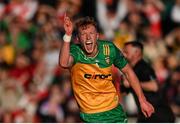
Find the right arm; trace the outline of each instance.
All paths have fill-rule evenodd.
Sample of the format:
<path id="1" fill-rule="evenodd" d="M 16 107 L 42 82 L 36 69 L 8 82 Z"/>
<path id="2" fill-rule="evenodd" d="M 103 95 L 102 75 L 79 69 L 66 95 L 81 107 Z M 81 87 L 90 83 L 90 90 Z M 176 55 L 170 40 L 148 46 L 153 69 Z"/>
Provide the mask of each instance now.
<path id="1" fill-rule="evenodd" d="M 70 43 L 68 43 L 64 42 L 61 48 L 59 56 L 59 66 L 63 67 L 64 68 L 68 68 L 72 66 L 74 61 L 73 57 L 70 55 Z"/>
<path id="2" fill-rule="evenodd" d="M 67 15 L 65 13 L 64 22 L 65 36 L 63 38 L 64 41 L 61 48 L 59 55 L 59 66 L 63 67 L 64 68 L 68 68 L 72 66 L 74 61 L 73 57 L 70 55 L 70 42 L 72 34 L 73 29 L 73 25 L 69 17 L 65 16 Z"/>

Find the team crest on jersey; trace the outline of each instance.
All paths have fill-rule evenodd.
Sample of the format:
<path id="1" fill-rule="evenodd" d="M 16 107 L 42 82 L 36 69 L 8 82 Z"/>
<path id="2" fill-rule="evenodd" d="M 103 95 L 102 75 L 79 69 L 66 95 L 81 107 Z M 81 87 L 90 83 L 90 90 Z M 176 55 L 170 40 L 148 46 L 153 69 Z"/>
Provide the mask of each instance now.
<path id="1" fill-rule="evenodd" d="M 109 64 L 110 64 L 110 59 L 109 54 L 110 56 L 110 50 L 109 45 L 105 44 L 103 46 L 103 52 L 106 57 L 105 58 L 106 63 Z"/>
<path id="2" fill-rule="evenodd" d="M 110 57 L 108 56 L 109 57 L 105 57 L 105 60 L 107 64 L 110 64 Z"/>

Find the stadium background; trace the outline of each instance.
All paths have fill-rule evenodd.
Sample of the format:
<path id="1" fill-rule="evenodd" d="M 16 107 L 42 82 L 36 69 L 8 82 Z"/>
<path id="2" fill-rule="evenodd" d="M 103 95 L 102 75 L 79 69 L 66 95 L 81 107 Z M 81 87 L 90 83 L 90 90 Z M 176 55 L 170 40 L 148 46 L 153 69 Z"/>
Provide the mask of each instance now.
<path id="1" fill-rule="evenodd" d="M 81 122 L 79 118 L 79 110 L 72 93 L 71 86 L 70 75 L 68 71 L 58 67 L 58 56 L 64 32 L 63 27 L 63 16 L 64 12 L 74 20 L 83 16 L 93 16 L 98 23 L 98 27 L 100 34 L 100 38 L 109 40 L 113 42 L 121 49 L 124 43 L 130 40 L 137 39 L 144 44 L 144 57 L 153 67 L 157 75 L 159 85 L 163 93 L 164 97 L 170 104 L 177 118 L 175 122 L 180 122 L 180 35 L 180 0 L 0 0 L 0 122 L 55 122 Z M 136 114 L 136 105 L 135 107 L 131 94 L 120 99 L 130 118 L 129 122 L 135 122 Z M 116 79 L 116 83 L 120 81 L 120 79 L 117 75 Z M 74 42 L 78 42 L 74 34 Z M 116 74 L 120 73 L 115 70 Z"/>

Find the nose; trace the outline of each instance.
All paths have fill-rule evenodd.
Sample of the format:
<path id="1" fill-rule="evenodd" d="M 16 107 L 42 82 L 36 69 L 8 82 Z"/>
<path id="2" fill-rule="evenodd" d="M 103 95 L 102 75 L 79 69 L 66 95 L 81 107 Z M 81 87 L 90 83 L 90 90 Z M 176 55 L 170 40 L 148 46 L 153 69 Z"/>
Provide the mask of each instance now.
<path id="1" fill-rule="evenodd" d="M 86 38 L 89 40 L 91 38 L 89 33 L 88 35 L 87 33 Z"/>

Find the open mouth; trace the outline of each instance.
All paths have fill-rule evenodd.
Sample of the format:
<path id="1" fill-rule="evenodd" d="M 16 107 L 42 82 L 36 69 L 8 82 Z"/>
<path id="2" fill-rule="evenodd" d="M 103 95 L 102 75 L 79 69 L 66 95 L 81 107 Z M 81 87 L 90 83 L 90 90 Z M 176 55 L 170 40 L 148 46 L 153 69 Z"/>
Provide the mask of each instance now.
<path id="1" fill-rule="evenodd" d="M 85 43 L 86 49 L 87 51 L 91 51 L 93 48 L 93 42 L 92 41 L 88 41 Z"/>

